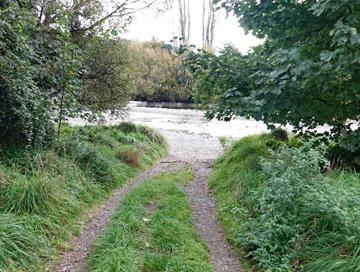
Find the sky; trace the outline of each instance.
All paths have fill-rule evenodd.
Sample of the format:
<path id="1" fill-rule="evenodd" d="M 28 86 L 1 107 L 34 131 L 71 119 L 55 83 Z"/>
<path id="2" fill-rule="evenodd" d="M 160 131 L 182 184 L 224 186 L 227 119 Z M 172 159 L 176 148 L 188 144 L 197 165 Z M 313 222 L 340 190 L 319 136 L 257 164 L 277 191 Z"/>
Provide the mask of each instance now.
<path id="1" fill-rule="evenodd" d="M 154 37 L 161 41 L 168 42 L 175 36 L 179 35 L 178 12 L 175 5 L 172 9 L 160 14 L 159 14 L 153 9 L 138 11 L 124 36 L 125 38 L 143 41 L 151 40 Z M 219 50 L 227 44 L 230 43 L 239 49 L 243 53 L 247 53 L 251 47 L 260 44 L 261 41 L 250 34 L 246 35 L 243 30 L 239 25 L 237 19 L 231 15 L 227 16 L 225 11 L 222 9 L 217 12 L 217 22 L 215 32 L 215 42 L 214 46 L 215 50 Z M 191 20 L 191 26 L 190 43 L 196 45 L 197 47 L 201 47 L 202 26 L 202 0 L 190 0 Z"/>

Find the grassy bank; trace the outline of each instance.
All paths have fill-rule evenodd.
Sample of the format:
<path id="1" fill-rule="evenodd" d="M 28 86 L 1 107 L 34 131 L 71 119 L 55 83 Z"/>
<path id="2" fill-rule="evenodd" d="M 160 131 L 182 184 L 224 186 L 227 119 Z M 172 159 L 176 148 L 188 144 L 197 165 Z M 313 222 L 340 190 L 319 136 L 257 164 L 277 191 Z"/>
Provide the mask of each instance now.
<path id="1" fill-rule="evenodd" d="M 1 154 L 0 171 L 0 271 L 43 271 L 46 263 L 54 259 L 59 251 L 66 250 L 69 237 L 80 230 L 81 222 L 86 219 L 86 214 L 106 197 L 113 189 L 122 185 L 144 168 L 148 167 L 166 153 L 166 147 L 165 140 L 155 132 L 147 128 L 139 127 L 126 123 L 115 127 L 63 128 L 61 140 L 46 150 L 13 150 Z"/>
<path id="2" fill-rule="evenodd" d="M 125 200 L 102 237 L 98 241 L 94 251 L 90 257 L 88 271 L 97 272 L 124 271 L 141 271 L 146 272 L 163 271 L 200 272 L 213 271 L 208 259 L 208 254 L 206 248 L 194 232 L 191 219 L 191 211 L 185 195 L 179 187 L 180 183 L 187 183 L 192 176 L 190 171 L 181 171 L 176 174 L 170 173 L 161 175 L 156 177 L 132 191 Z"/>
<path id="3" fill-rule="evenodd" d="M 327 163 L 320 151 L 316 151 L 309 145 L 295 148 L 279 143 L 268 135 L 247 137 L 237 142 L 215 163 L 215 169 L 210 181 L 210 185 L 214 192 L 220 218 L 225 228 L 227 237 L 238 250 L 247 266 L 247 271 L 291 271 L 328 272 L 332 271 L 347 272 L 360 271 L 360 175 L 349 171 L 325 171 Z"/>

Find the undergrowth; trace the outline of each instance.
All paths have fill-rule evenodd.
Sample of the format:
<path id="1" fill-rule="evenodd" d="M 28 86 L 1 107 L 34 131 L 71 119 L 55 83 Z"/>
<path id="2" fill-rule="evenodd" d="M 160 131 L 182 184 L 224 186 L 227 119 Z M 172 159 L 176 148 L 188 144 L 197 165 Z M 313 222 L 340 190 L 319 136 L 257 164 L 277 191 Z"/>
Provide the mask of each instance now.
<path id="1" fill-rule="evenodd" d="M 168 271 L 191 272 L 209 272 L 213 270 L 208 258 L 208 253 L 206 247 L 199 239 L 193 228 L 191 217 L 191 211 L 185 195 L 179 187 L 191 180 L 191 172 L 183 170 L 175 174 L 171 173 L 163 174 L 154 178 L 135 189 L 127 196 L 108 227 L 98 241 L 89 259 L 88 271 L 97 272 L 123 271 L 142 272 Z"/>
<path id="2" fill-rule="evenodd" d="M 290 271 L 325 272 L 335 271 L 344 272 L 353 272 L 360 271 L 360 189 L 360 175 L 350 171 L 325 172 L 327 163 L 322 152 L 314 149 L 310 144 L 292 147 L 280 142 L 276 143 L 271 135 L 245 137 L 233 145 L 215 164 L 215 169 L 210 181 L 210 185 L 214 192 L 220 217 L 226 231 L 227 237 L 238 250 L 243 259 L 247 261 L 249 271 L 286 272 Z"/>
<path id="3" fill-rule="evenodd" d="M 86 213 L 107 196 L 114 189 L 120 186 L 143 169 L 149 166 L 166 153 L 166 144 L 162 137 L 152 130 L 142 127 L 134 126 L 132 131 L 125 130 L 121 125 L 117 127 L 95 127 L 75 128 L 65 127 L 62 132 L 60 141 L 54 146 L 46 150 L 12 150 L 1 153 L 0 168 L 0 271 L 14 272 L 27 271 L 44 271 L 47 263 L 56 258 L 58 252 L 68 248 L 67 242 L 70 236 L 79 232 L 81 221 L 86 219 Z M 132 155 L 137 157 L 137 164 L 128 164 L 125 153 L 122 161 L 118 159 L 116 155 L 125 150 L 132 150 Z"/>

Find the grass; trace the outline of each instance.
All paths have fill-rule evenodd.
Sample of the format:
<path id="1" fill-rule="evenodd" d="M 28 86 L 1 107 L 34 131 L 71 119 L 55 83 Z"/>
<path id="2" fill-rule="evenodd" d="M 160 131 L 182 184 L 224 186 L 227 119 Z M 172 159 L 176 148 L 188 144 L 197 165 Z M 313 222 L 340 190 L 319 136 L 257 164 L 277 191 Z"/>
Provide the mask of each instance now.
<path id="1" fill-rule="evenodd" d="M 232 145 L 234 142 L 235 141 L 231 138 L 227 137 L 219 137 L 219 141 L 222 146 L 224 150 L 228 150 Z"/>
<path id="2" fill-rule="evenodd" d="M 117 158 L 122 161 L 131 166 L 137 167 L 140 165 L 140 161 L 143 154 L 143 151 L 136 150 L 132 150 L 128 149 L 130 150 L 119 151 L 116 155 Z"/>
<path id="3" fill-rule="evenodd" d="M 112 190 L 122 185 L 141 171 L 150 166 L 158 159 L 166 153 L 166 144 L 162 137 L 155 132 L 149 129 L 132 125 L 132 131 L 123 130 L 122 126 L 114 127 L 97 127 L 75 128 L 65 127 L 62 132 L 61 141 L 47 150 L 15 150 L 1 154 L 0 167 L 0 271 L 18 272 L 23 271 L 44 271 L 48 263 L 57 258 L 59 251 L 66 250 L 69 246 L 67 242 L 72 235 L 78 233 L 82 223 L 94 207 L 110 194 Z M 132 150 L 132 155 L 137 157 L 137 165 L 127 163 L 117 158 L 117 154 L 125 150 Z M 123 160 L 127 159 L 124 154 Z"/>
<path id="4" fill-rule="evenodd" d="M 343 272 L 353 272 L 360 271 L 360 202 L 360 174 L 350 171 L 339 171 L 322 173 L 307 169 L 307 161 L 313 159 L 307 156 L 313 151 L 301 155 L 302 151 L 292 151 L 297 155 L 291 160 L 285 156 L 290 152 L 281 152 L 277 148 L 278 144 L 267 135 L 246 137 L 235 143 L 215 164 L 215 168 L 210 180 L 210 186 L 213 190 L 219 215 L 228 239 L 237 249 L 247 271 L 270 271 Z M 262 159 L 275 170 L 269 175 L 264 174 Z M 283 212 L 278 209 L 270 210 L 283 201 L 289 201 Z M 278 243 L 284 233 L 292 233 L 291 240 Z M 285 266 L 275 264 L 274 259 Z M 272 154 L 271 149 L 278 150 Z M 286 210 L 291 212 L 286 216 Z M 292 165 L 296 161 L 299 165 Z"/>
<path id="5" fill-rule="evenodd" d="M 243 258 L 245 254 L 241 247 L 237 242 L 237 234 L 242 231 L 241 224 L 244 220 L 249 220 L 254 206 L 254 200 L 253 195 L 260 191 L 264 181 L 262 177 L 259 173 L 260 170 L 259 157 L 269 157 L 268 137 L 249 136 L 233 144 L 216 162 L 213 173 L 209 181 L 209 186 L 214 192 L 215 199 L 217 206 L 219 218 L 223 225 L 227 237 L 230 242 L 237 250 L 242 259 L 243 268 L 250 272 L 252 265 L 247 259 Z"/>
<path id="6" fill-rule="evenodd" d="M 130 272 L 140 271 L 145 272 L 167 271 L 192 272 L 202 272 L 213 271 L 208 259 L 208 253 L 206 247 L 199 239 L 193 228 L 191 217 L 191 211 L 186 197 L 180 187 L 191 180 L 192 175 L 189 170 L 184 170 L 177 173 L 168 173 L 157 176 L 132 191 L 126 198 L 102 236 L 97 242 L 95 249 L 89 259 L 88 266 L 88 271 L 97 272 L 125 271 Z"/>

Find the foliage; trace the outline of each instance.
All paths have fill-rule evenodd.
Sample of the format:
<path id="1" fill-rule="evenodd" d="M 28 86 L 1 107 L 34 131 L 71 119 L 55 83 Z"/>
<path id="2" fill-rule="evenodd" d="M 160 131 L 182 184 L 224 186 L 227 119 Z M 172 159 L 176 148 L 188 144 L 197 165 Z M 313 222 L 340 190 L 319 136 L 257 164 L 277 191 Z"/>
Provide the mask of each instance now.
<path id="1" fill-rule="evenodd" d="M 214 271 L 208 259 L 208 252 L 194 231 L 191 218 L 191 211 L 185 195 L 179 187 L 192 179 L 191 171 L 182 170 L 177 173 L 166 173 L 155 177 L 136 188 L 128 195 L 105 231 L 96 244 L 93 253 L 89 256 L 88 271 L 187 271 Z"/>
<path id="2" fill-rule="evenodd" d="M 216 55 L 206 50 L 202 50 L 200 53 L 190 52 L 186 59 L 186 64 L 196 79 L 194 87 L 194 99 L 202 108 L 208 110 L 206 115 L 209 119 L 216 117 L 216 118 L 228 121 L 233 117 L 234 112 L 233 107 L 241 108 L 237 101 L 227 96 L 226 92 L 223 90 L 235 89 L 234 83 L 238 84 L 238 88 L 242 90 L 243 93 L 248 92 L 249 86 L 248 80 L 250 73 L 241 69 L 246 64 L 246 60 L 236 49 L 231 46 L 227 46 L 221 51 L 219 56 Z M 249 117 L 250 113 L 241 112 L 242 116 Z"/>
<path id="3" fill-rule="evenodd" d="M 121 4 L 116 2 L 108 3 L 107 7 L 100 1 L 70 1 L 54 0 L 50 1 L 26 0 L 5 0 L 0 3 L 0 90 L 0 148 L 5 149 L 18 146 L 27 147 L 39 147 L 52 141 L 55 137 L 54 128 L 57 123 L 58 137 L 63 122 L 69 117 L 76 115 L 93 120 L 103 111 L 121 112 L 133 89 L 134 80 L 132 74 L 134 62 L 126 44 L 115 38 L 117 34 L 111 27 L 125 28 L 136 8 L 146 7 L 159 1 L 132 1 L 124 0 Z"/>
<path id="4" fill-rule="evenodd" d="M 357 0 L 335 1 L 298 1 L 294 0 L 264 1 L 248 0 L 244 1 L 218 0 L 230 12 L 234 13 L 238 18 L 242 27 L 259 38 L 264 38 L 264 44 L 255 48 L 247 55 L 242 55 L 234 50 L 226 47 L 218 57 L 209 53 L 193 54 L 191 61 L 198 82 L 196 86 L 197 96 L 202 102 L 210 103 L 210 117 L 229 119 L 233 114 L 262 120 L 271 125 L 276 123 L 284 125 L 288 123 L 294 126 L 296 130 L 302 132 L 305 128 L 312 129 L 325 124 L 333 126 L 332 135 L 337 136 L 341 133 L 351 133 L 348 124 L 348 120 L 358 121 L 359 95 L 359 73 L 360 45 L 359 22 L 360 11 Z"/>
<path id="5" fill-rule="evenodd" d="M 59 250 L 65 250 L 68 246 L 67 241 L 71 235 L 79 231 L 80 221 L 84 219 L 85 213 L 109 195 L 113 189 L 122 185 L 137 174 L 140 170 L 150 166 L 155 161 L 166 153 L 166 148 L 153 141 L 148 137 L 140 132 L 124 132 L 116 127 L 102 127 L 78 128 L 62 127 L 62 139 L 54 148 L 46 150 L 15 150 L 1 153 L 0 170 L 0 230 L 2 234 L 0 238 L 0 271 L 43 271 L 46 262 L 53 258 Z M 128 165 L 118 160 L 115 156 L 119 151 L 132 148 L 138 149 L 140 145 L 147 147 L 139 161 L 139 165 Z M 123 136 L 133 140 L 125 143 L 119 141 Z"/>
<path id="6" fill-rule="evenodd" d="M 37 74 L 41 72 L 38 66 L 34 66 L 32 62 L 37 61 L 38 56 L 34 47 L 30 34 L 36 30 L 36 23 L 29 8 L 29 3 L 26 1 L 14 1 L 6 0 L 1 2 L 0 7 L 0 97 L 0 149 L 10 145 L 34 145 L 48 140 L 53 134 L 53 130 L 50 120 L 49 103 L 46 96 L 37 85 Z"/>
<path id="7" fill-rule="evenodd" d="M 285 142 L 289 140 L 289 139 L 287 131 L 281 128 L 277 128 L 273 130 L 272 130 L 270 134 L 276 139 L 280 140 L 281 141 L 285 141 Z"/>
<path id="8" fill-rule="evenodd" d="M 360 170 L 360 156 L 359 129 L 350 133 L 342 133 L 337 141 L 333 141 L 329 144 L 328 149 L 327 157 L 331 160 L 332 168 L 349 168 L 357 170 Z"/>
<path id="9" fill-rule="evenodd" d="M 51 29 L 44 29 L 36 20 L 36 14 L 30 1 L 22 0 L 20 1 L 4 1 L 1 8 L 0 21 L 3 26 L 0 37 L 2 65 L 0 73 L 2 78 L 1 87 L 0 121 L 1 125 L 1 143 L 2 147 L 21 146 L 40 146 L 54 138 L 53 122 L 55 121 L 61 125 L 61 121 L 67 116 L 80 111 L 78 102 L 76 98 L 76 94 L 80 87 L 80 83 L 77 77 L 80 67 L 81 61 L 78 50 L 71 40 L 70 34 L 64 27 L 68 21 L 68 15 L 62 12 L 62 6 L 58 5 L 60 17 L 54 19 Z"/>
<path id="10" fill-rule="evenodd" d="M 245 250 L 249 252 L 247 256 L 252 258 L 265 270 L 270 268 L 274 271 L 289 271 L 291 264 L 294 258 L 292 250 L 300 240 L 298 236 L 305 228 L 306 221 L 304 217 L 302 207 L 309 203 L 306 195 L 317 189 L 318 177 L 320 170 L 321 156 L 314 150 L 307 151 L 305 146 L 298 149 L 281 149 L 272 155 L 272 160 L 267 161 L 265 160 L 261 162 L 262 174 L 265 176 L 266 184 L 257 201 L 255 208 L 255 218 L 244 223 L 244 233 L 239 234 L 239 242 L 241 241 Z"/>
<path id="11" fill-rule="evenodd" d="M 182 60 L 174 50 L 161 43 L 155 41 L 142 43 L 136 42 L 129 43 L 130 49 L 134 57 L 134 61 L 136 66 L 135 73 L 135 92 L 134 99 L 139 100 L 162 102 L 191 102 L 192 77 L 183 65 Z"/>
<path id="12" fill-rule="evenodd" d="M 308 143 L 298 147 L 289 147 L 280 144 L 275 151 L 269 150 L 268 137 L 260 136 L 252 136 L 239 141 L 222 157 L 215 163 L 215 170 L 210 182 L 215 195 L 220 217 L 225 227 L 228 238 L 240 251 L 243 257 L 250 258 L 251 263 L 261 271 L 359 271 L 359 236 L 358 225 L 360 218 L 359 210 L 360 204 L 357 196 L 360 191 L 358 174 L 350 172 L 341 172 L 323 173 L 322 169 L 326 161 L 323 156 L 323 152 L 315 151 Z"/>
<path id="13" fill-rule="evenodd" d="M 52 98 L 50 101 L 52 102 L 52 110 L 55 110 L 57 114 L 54 121 L 58 124 L 58 138 L 61 128 L 62 122 L 66 120 L 67 117 L 74 116 L 80 113 L 85 109 L 78 99 L 78 96 L 83 87 L 79 78 L 80 71 L 82 64 L 81 50 L 77 46 L 71 39 L 71 32 L 62 30 L 68 23 L 68 14 L 64 13 L 60 13 L 61 16 L 52 29 L 52 35 L 47 40 L 48 43 L 55 43 L 47 53 L 51 56 L 51 57 L 41 64 L 47 67 L 46 73 L 48 76 L 47 80 L 51 83 L 48 86 L 50 93 L 48 96 Z"/>
<path id="14" fill-rule="evenodd" d="M 127 42 L 121 40 L 115 39 L 108 34 L 101 37 L 95 37 L 90 40 L 84 49 L 84 70 L 81 78 L 84 85 L 84 90 L 80 95 L 80 101 L 94 111 L 97 112 L 105 110 L 110 110 L 115 113 L 125 107 L 128 100 L 133 93 L 135 80 L 134 71 L 136 65 Z"/>

